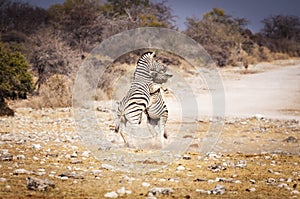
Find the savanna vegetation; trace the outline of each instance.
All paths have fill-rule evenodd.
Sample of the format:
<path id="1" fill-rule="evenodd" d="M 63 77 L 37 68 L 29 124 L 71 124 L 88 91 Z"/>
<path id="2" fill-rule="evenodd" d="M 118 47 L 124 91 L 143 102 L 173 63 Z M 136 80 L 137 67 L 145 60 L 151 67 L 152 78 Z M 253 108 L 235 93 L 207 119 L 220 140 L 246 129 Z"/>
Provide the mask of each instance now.
<path id="1" fill-rule="evenodd" d="M 28 94 L 35 97 L 31 104 L 34 108 L 67 106 L 71 104 L 70 88 L 80 65 L 87 55 L 98 43 L 115 34 L 123 31 L 140 27 L 162 27 L 176 30 L 178 29 L 174 24 L 176 17 L 171 8 L 166 5 L 165 1 L 159 2 L 153 2 L 149 0 L 109 0 L 105 1 L 95 0 L 86 1 L 82 0 L 66 0 L 61 4 L 56 4 L 46 9 L 11 0 L 0 0 L 0 32 L 1 36 L 0 55 L 1 70 L 0 77 L 0 109 L 10 111 L 1 111 L 1 114 L 14 114 L 7 106 L 7 100 L 22 98 L 27 98 Z M 254 63 L 276 59 L 283 59 L 292 56 L 300 57 L 300 20 L 298 16 L 287 16 L 281 15 L 271 16 L 263 20 L 264 27 L 259 33 L 252 33 L 247 27 L 249 20 L 242 18 L 236 18 L 227 14 L 223 9 L 215 8 L 206 14 L 199 13 L 199 18 L 191 17 L 186 19 L 187 30 L 182 31 L 205 47 L 218 66 L 237 65 L 241 62 Z M 51 95 L 62 97 L 56 101 L 49 101 Z"/>

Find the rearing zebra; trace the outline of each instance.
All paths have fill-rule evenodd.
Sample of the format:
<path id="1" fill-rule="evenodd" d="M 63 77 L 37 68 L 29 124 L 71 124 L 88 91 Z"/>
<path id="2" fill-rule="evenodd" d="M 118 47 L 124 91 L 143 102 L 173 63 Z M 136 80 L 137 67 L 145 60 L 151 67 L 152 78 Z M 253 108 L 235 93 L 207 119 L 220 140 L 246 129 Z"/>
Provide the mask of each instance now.
<path id="1" fill-rule="evenodd" d="M 161 138 L 162 146 L 163 144 L 163 137 L 167 138 L 167 135 L 165 134 L 164 127 L 168 116 L 168 112 L 165 104 L 162 98 L 160 91 L 160 86 L 154 82 L 163 83 L 167 81 L 172 75 L 165 74 L 167 69 L 164 65 L 160 64 L 153 59 L 155 53 L 148 52 L 142 55 L 138 61 L 136 69 L 134 73 L 134 78 L 130 88 L 126 96 L 123 98 L 119 104 L 117 112 L 118 120 L 115 128 L 115 132 L 120 132 L 121 135 L 126 145 L 129 144 L 120 130 L 120 128 L 123 129 L 123 125 L 126 126 L 127 122 L 137 125 L 141 123 L 142 117 L 142 113 L 145 112 L 147 116 L 148 126 L 152 128 L 151 125 L 158 125 L 158 121 L 159 123 Z"/>

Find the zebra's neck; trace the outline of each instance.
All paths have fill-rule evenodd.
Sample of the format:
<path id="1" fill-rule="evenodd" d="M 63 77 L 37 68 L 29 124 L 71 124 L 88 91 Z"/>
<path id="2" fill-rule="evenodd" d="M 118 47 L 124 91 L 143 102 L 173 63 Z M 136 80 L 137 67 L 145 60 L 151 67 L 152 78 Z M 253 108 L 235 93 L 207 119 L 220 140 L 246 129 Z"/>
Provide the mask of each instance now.
<path id="1" fill-rule="evenodd" d="M 147 82 L 151 82 L 152 80 L 152 78 L 150 74 L 150 68 L 152 64 L 152 59 L 150 58 L 150 54 L 146 54 L 140 58 L 137 64 L 136 69 L 134 73 L 134 80 L 142 80 Z"/>

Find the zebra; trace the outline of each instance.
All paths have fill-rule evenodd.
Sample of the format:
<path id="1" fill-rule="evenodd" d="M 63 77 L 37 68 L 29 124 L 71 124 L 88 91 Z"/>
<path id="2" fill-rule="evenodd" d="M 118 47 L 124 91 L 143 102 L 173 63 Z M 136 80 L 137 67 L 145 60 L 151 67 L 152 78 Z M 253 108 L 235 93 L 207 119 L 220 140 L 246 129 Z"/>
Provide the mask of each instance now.
<path id="1" fill-rule="evenodd" d="M 164 83 L 173 75 L 165 74 L 167 69 L 166 66 L 163 65 L 154 60 L 155 52 L 147 52 L 142 55 L 138 61 L 134 75 L 133 81 L 129 90 L 126 96 L 120 101 L 118 106 L 117 113 L 118 120 L 115 127 L 115 132 L 120 133 L 126 145 L 129 146 L 129 144 L 123 134 L 120 130 L 129 122 L 130 124 L 139 125 L 142 120 L 142 112 L 146 113 L 147 117 L 148 126 L 150 129 L 151 133 L 153 133 L 154 126 L 159 124 L 161 136 L 161 141 L 163 146 L 163 138 L 167 138 L 164 128 L 167 120 L 168 114 L 167 108 L 160 93 L 161 87 L 160 83 Z"/>

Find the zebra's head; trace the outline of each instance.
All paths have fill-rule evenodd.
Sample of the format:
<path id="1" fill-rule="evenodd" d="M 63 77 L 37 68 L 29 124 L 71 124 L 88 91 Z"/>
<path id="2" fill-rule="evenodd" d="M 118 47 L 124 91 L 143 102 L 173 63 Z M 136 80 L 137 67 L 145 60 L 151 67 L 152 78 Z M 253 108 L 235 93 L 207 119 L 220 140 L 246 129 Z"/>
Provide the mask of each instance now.
<path id="1" fill-rule="evenodd" d="M 143 54 L 138 61 L 137 68 L 134 75 L 134 79 L 137 76 L 143 76 L 149 78 L 155 83 L 162 84 L 162 83 L 166 83 L 169 78 L 173 76 L 171 75 L 166 73 L 167 71 L 167 67 L 163 64 L 161 63 L 157 60 L 155 58 L 156 55 L 155 52 L 147 52 Z M 143 71 L 145 72 L 140 72 Z"/>
<path id="2" fill-rule="evenodd" d="M 146 66 L 148 68 L 149 72 L 155 71 L 156 72 L 166 72 L 167 68 L 166 66 L 160 63 L 156 60 L 155 59 L 156 53 L 154 52 L 147 52 L 143 54 L 138 61 L 138 65 L 141 66 Z"/>
<path id="3" fill-rule="evenodd" d="M 160 72 L 151 72 L 150 75 L 151 73 L 152 80 L 153 82 L 158 84 L 162 84 L 167 82 L 169 78 L 170 78 L 174 75 Z"/>

